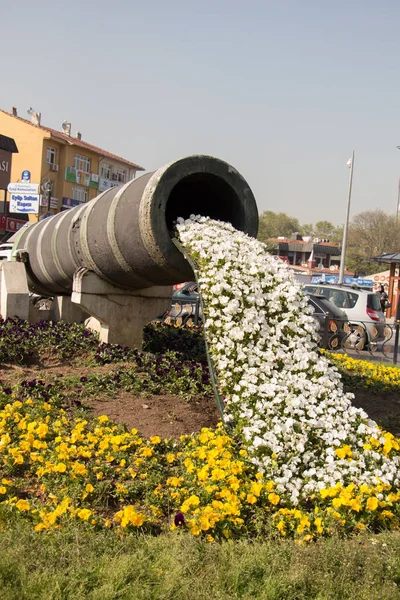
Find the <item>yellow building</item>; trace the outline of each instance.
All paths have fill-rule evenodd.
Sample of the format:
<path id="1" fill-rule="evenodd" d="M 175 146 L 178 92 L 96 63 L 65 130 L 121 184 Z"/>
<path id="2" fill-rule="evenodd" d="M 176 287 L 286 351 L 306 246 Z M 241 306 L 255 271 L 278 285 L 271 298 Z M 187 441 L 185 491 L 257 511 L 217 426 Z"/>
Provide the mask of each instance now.
<path id="1" fill-rule="evenodd" d="M 13 155 L 11 175 L 11 182 L 20 182 L 24 180 L 22 173 L 28 171 L 29 182 L 39 184 L 40 205 L 38 214 L 30 214 L 29 219 L 35 221 L 42 216 L 53 214 L 91 200 L 102 191 L 135 178 L 138 171 L 145 171 L 141 166 L 85 142 L 79 131 L 74 138 L 71 134 L 71 123 L 64 122 L 62 126 L 63 131 L 58 131 L 42 125 L 40 113 L 30 110 L 30 120 L 19 117 L 14 107 L 11 114 L 0 109 L 0 133 L 14 139 L 19 150 L 18 154 Z M 10 215 L 17 218 L 19 214 Z M 2 211 L 9 213 L 8 209 Z"/>

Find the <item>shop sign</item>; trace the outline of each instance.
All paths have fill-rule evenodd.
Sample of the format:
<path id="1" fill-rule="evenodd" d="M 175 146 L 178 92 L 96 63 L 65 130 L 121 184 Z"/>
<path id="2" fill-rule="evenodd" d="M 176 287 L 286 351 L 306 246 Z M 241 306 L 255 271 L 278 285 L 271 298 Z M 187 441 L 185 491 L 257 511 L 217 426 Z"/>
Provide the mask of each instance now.
<path id="1" fill-rule="evenodd" d="M 354 285 L 358 287 L 367 287 L 372 288 L 374 284 L 372 280 L 368 279 L 356 278 L 350 277 L 346 276 L 348 277 L 344 277 L 343 282 L 346 285 Z M 332 284 L 337 284 L 339 279 L 338 276 L 325 275 L 325 272 L 320 275 L 316 276 L 312 276 L 311 283 L 320 283 L 322 282 Z"/>
<path id="2" fill-rule="evenodd" d="M 12 194 L 12 193 L 23 194 L 38 194 L 39 188 L 39 183 L 16 182 L 17 183 L 9 183 L 7 187 L 8 192 Z"/>
<path id="3" fill-rule="evenodd" d="M 98 188 L 98 181 L 94 181 L 94 174 L 89 173 L 74 169 L 76 168 L 66 167 L 65 177 L 66 181 L 73 183 L 77 183 L 77 184 L 96 189 Z"/>
<path id="4" fill-rule="evenodd" d="M 45 194 L 41 196 L 40 205 L 42 207 L 46 207 L 48 206 L 53 209 L 57 209 L 59 203 L 58 198 L 52 197 L 50 199 L 50 204 L 48 198 Z"/>
<path id="5" fill-rule="evenodd" d="M 100 177 L 99 184 L 99 191 L 102 192 L 108 189 L 121 185 L 121 182 L 115 181 L 105 178 Z"/>
<path id="6" fill-rule="evenodd" d="M 5 190 L 10 182 L 11 172 L 11 162 L 12 156 L 11 152 L 8 152 L 4 150 L 0 149 L 0 189 Z"/>
<path id="7" fill-rule="evenodd" d="M 66 197 L 63 197 L 62 204 L 62 210 L 64 210 L 72 208 L 78 206 L 79 206 L 84 203 L 83 202 Z"/>
<path id="8" fill-rule="evenodd" d="M 22 173 L 21 177 L 21 181 L 23 182 L 27 182 L 29 183 L 31 179 L 31 172 L 28 170 L 24 170 Z"/>
<path id="9" fill-rule="evenodd" d="M 10 198 L 10 213 L 14 213 L 37 214 L 39 211 L 39 206 L 40 196 L 37 194 L 19 193 L 11 193 Z"/>
<path id="10" fill-rule="evenodd" d="M 6 228 L 5 226 L 6 231 L 12 232 L 16 232 L 17 231 L 27 223 L 26 221 L 18 220 L 19 219 L 6 218 Z"/>

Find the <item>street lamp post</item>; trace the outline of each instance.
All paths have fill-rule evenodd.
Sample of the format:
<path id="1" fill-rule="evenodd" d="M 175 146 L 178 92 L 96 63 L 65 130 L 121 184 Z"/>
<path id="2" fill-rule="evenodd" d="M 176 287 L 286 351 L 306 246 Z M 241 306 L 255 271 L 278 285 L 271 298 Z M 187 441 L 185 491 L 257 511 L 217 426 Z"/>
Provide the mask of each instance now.
<path id="1" fill-rule="evenodd" d="M 355 153 L 353 151 L 351 159 L 349 160 L 347 164 L 350 169 L 349 183 L 348 194 L 347 211 L 343 234 L 341 256 L 338 283 L 343 284 L 345 263 L 347 244 L 347 239 L 349 219 L 351 199 L 352 188 L 353 174 Z"/>
<path id="2" fill-rule="evenodd" d="M 396 211 L 396 221 L 397 221 L 399 217 L 400 205 L 400 179 L 399 177 L 398 186 L 397 204 Z M 400 150 L 400 146 L 396 146 L 398 147 L 396 148 Z"/>

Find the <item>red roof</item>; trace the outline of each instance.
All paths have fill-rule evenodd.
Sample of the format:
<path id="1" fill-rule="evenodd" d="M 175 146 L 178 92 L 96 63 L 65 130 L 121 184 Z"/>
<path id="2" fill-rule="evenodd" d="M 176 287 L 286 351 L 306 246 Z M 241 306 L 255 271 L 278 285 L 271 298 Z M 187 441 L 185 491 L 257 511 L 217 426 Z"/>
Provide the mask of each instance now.
<path id="1" fill-rule="evenodd" d="M 37 126 L 33 124 L 28 120 L 18 116 L 16 116 L 4 110 L 0 109 L 0 111 L 9 116 L 17 119 L 31 126 L 47 131 L 54 137 L 62 140 L 71 145 L 81 147 L 101 155 L 101 156 L 119 161 L 139 171 L 144 171 L 146 170 L 142 167 L 125 159 L 86 142 L 78 139 L 56 130 L 42 125 Z"/>

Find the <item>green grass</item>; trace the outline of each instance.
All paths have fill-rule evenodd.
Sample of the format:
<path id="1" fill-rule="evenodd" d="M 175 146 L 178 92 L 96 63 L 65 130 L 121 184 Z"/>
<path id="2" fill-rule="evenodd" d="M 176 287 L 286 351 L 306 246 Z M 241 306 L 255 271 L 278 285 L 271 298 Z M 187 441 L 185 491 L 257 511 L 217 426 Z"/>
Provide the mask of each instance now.
<path id="1" fill-rule="evenodd" d="M 394 533 L 375 536 L 364 535 L 345 540 L 337 539 L 322 540 L 308 546 L 301 546 L 289 541 L 262 540 L 253 542 L 207 543 L 186 535 L 171 534 L 154 537 L 132 535 L 120 540 L 111 532 L 88 532 L 77 526 L 66 531 L 36 534 L 20 523 L 13 523 L 0 532 L 0 600 L 99 600 L 124 599 L 141 600 L 225 600 L 232 599 L 255 600 L 392 600 L 400 599 L 400 533 Z"/>

